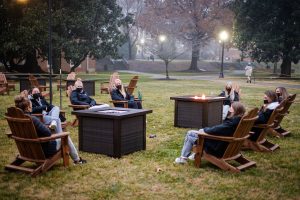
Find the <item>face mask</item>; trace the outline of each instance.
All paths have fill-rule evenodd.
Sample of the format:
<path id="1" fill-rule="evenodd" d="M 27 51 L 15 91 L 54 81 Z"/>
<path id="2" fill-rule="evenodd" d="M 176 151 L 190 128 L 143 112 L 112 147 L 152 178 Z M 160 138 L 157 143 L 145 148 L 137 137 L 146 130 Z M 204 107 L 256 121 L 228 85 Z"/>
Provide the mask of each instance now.
<path id="1" fill-rule="evenodd" d="M 269 103 L 268 100 L 264 100 L 264 104 L 268 104 Z"/>
<path id="2" fill-rule="evenodd" d="M 36 94 L 32 94 L 32 96 L 34 99 L 38 99 L 40 97 L 40 93 L 34 93 Z"/>
<path id="3" fill-rule="evenodd" d="M 226 88 L 226 90 L 229 94 L 231 92 L 231 88 Z"/>
<path id="4" fill-rule="evenodd" d="M 121 85 L 117 85 L 116 88 L 120 90 L 121 90 L 122 86 Z"/>
<path id="5" fill-rule="evenodd" d="M 280 93 L 276 93 L 277 97 L 280 97 L 281 96 Z"/>
<path id="6" fill-rule="evenodd" d="M 82 88 L 76 88 L 77 93 L 78 92 L 81 92 L 82 90 Z"/>

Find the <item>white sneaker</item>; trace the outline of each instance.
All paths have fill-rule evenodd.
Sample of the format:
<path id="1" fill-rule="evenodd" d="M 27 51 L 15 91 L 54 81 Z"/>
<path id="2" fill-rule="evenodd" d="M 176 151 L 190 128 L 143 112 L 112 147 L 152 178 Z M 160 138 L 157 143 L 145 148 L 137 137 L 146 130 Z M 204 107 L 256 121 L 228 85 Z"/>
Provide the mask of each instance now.
<path id="1" fill-rule="evenodd" d="M 191 155 L 187 158 L 190 160 L 194 161 L 195 159 L 195 153 L 191 153 Z"/>
<path id="2" fill-rule="evenodd" d="M 53 130 L 56 129 L 57 125 L 57 122 L 54 120 L 53 120 L 50 125 L 49 128 Z"/>
<path id="3" fill-rule="evenodd" d="M 178 164 L 186 164 L 187 162 L 187 158 L 181 157 L 179 157 L 175 159 L 175 163 Z"/>

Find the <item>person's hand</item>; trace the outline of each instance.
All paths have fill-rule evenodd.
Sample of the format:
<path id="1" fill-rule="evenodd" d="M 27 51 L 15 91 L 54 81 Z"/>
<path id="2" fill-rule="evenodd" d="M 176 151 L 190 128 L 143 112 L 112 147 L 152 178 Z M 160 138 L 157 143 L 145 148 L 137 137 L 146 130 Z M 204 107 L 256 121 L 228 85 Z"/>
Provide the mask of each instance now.
<path id="1" fill-rule="evenodd" d="M 47 110 L 47 106 L 45 105 L 44 105 L 41 107 L 43 108 L 41 109 L 46 111 Z"/>

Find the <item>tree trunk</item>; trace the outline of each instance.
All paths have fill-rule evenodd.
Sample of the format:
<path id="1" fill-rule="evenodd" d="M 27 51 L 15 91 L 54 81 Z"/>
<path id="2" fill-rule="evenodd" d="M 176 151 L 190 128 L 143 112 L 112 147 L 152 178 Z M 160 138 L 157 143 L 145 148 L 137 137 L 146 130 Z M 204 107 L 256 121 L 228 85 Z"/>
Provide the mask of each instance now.
<path id="1" fill-rule="evenodd" d="M 273 70 L 273 74 L 277 74 L 277 62 L 274 62 L 274 64 L 273 68 L 274 66 Z"/>
<path id="2" fill-rule="evenodd" d="M 53 48 L 52 63 L 52 67 L 53 73 L 59 73 L 60 66 L 61 52 L 60 50 L 54 50 Z"/>
<path id="3" fill-rule="evenodd" d="M 130 37 L 128 34 L 128 59 L 131 60 L 132 60 L 132 46 Z"/>
<path id="4" fill-rule="evenodd" d="M 168 70 L 168 66 L 169 62 L 167 61 L 165 61 L 166 69 L 166 79 L 171 79 L 169 77 Z"/>
<path id="5" fill-rule="evenodd" d="M 193 44 L 192 51 L 192 56 L 190 68 L 189 70 L 196 71 L 198 71 L 197 63 L 199 58 L 199 47 L 197 47 L 194 45 Z"/>
<path id="6" fill-rule="evenodd" d="M 24 65 L 16 64 L 12 61 L 14 60 L 10 60 L 9 63 L 10 66 L 8 67 L 9 71 L 13 71 L 23 73 L 45 73 L 38 64 L 36 55 L 35 50 L 30 54 L 26 55 L 25 61 Z"/>
<path id="7" fill-rule="evenodd" d="M 280 77 L 291 77 L 291 59 L 287 56 L 283 56 L 283 58 L 281 66 L 281 72 Z"/>

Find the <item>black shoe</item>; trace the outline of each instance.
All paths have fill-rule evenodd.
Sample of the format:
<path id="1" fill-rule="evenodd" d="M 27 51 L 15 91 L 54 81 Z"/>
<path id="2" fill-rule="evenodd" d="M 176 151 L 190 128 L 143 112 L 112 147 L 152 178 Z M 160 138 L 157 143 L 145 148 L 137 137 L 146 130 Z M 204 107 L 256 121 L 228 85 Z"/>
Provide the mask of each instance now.
<path id="1" fill-rule="evenodd" d="M 80 164 L 84 164 L 88 162 L 80 157 L 81 158 L 77 161 L 74 161 L 74 163 L 75 165 Z"/>

